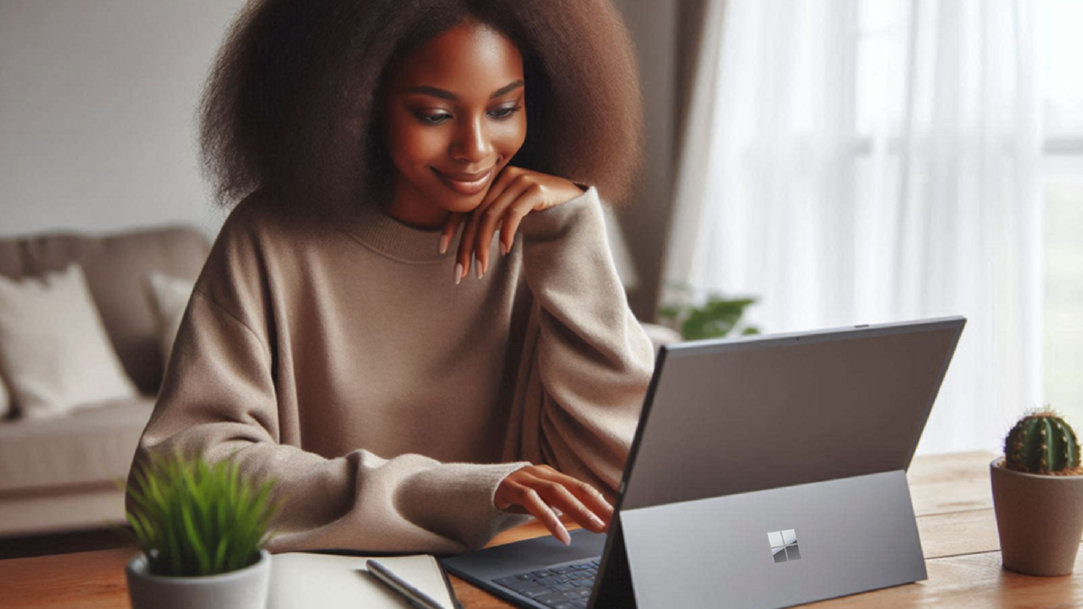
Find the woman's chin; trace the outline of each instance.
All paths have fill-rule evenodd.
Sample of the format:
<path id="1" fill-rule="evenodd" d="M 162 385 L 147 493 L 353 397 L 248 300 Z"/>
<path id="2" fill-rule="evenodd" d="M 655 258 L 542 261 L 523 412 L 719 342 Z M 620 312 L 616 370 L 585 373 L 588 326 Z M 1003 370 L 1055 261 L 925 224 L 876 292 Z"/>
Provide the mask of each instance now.
<path id="1" fill-rule="evenodd" d="M 443 207 L 448 211 L 454 213 L 469 214 L 478 208 L 484 199 L 488 192 L 488 187 L 484 191 L 468 197 L 464 196 L 455 196 L 448 199 Z"/>

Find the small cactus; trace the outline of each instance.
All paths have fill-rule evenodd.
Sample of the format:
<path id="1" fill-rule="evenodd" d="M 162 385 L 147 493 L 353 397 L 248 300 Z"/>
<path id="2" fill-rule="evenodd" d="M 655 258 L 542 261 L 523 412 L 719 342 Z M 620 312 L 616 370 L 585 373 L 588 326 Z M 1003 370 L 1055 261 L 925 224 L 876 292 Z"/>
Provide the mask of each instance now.
<path id="1" fill-rule="evenodd" d="M 1029 414 L 1020 419 L 1007 435 L 1004 446 L 1005 464 L 1008 469 L 1036 474 L 1071 475 L 1080 473 L 1080 448 L 1074 431 L 1062 418 L 1052 411 L 1045 410 Z"/>

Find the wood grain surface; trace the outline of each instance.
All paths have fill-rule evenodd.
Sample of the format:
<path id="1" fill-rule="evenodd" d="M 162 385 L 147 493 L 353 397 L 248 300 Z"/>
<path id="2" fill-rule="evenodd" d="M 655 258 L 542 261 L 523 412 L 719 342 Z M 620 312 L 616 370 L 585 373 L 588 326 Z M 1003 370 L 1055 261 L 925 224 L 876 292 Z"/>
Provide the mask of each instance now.
<path id="1" fill-rule="evenodd" d="M 915 607 L 1060 609 L 1083 606 L 1083 553 L 1077 557 L 1076 572 L 1069 576 L 1045 578 L 1020 575 L 1002 569 L 989 485 L 988 464 L 995 456 L 990 453 L 963 453 L 915 458 L 908 476 L 927 565 L 928 579 L 917 583 L 806 605 L 817 608 L 908 608 Z M 15 609 L 30 608 L 54 608 L 121 609 L 129 607 L 123 567 L 135 553 L 134 547 L 89 552 L 0 560 L 0 607 Z M 453 576 L 453 588 L 467 609 L 491 609 L 512 607 Z M 533 522 L 497 535 L 494 545 L 546 534 L 540 525 Z"/>

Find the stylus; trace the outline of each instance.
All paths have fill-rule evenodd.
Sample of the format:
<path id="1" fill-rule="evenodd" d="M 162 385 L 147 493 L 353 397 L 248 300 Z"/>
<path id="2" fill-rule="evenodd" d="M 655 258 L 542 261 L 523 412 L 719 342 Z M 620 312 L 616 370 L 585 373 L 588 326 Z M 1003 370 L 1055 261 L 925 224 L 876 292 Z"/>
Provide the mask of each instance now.
<path id="1" fill-rule="evenodd" d="M 417 609 L 445 609 L 443 605 L 396 575 L 385 566 L 377 561 L 370 559 L 365 562 L 368 570 L 381 582 L 405 598 Z"/>

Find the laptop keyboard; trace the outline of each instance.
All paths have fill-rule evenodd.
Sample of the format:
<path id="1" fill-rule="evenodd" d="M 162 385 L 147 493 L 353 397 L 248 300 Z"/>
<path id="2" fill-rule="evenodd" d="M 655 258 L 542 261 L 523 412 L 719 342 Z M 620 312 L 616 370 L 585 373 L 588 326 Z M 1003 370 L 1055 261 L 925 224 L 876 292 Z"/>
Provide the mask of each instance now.
<path id="1" fill-rule="evenodd" d="M 592 559 L 514 575 L 494 580 L 498 584 L 532 600 L 553 609 L 586 609 L 588 604 L 600 561 L 600 559 Z"/>

